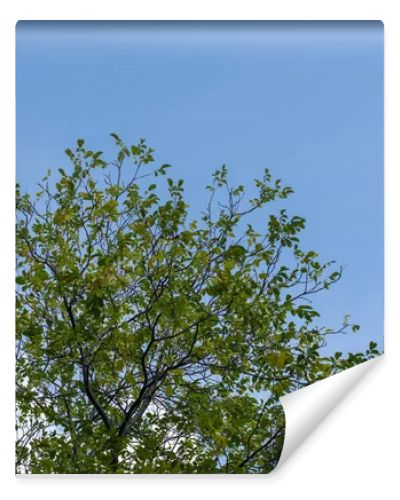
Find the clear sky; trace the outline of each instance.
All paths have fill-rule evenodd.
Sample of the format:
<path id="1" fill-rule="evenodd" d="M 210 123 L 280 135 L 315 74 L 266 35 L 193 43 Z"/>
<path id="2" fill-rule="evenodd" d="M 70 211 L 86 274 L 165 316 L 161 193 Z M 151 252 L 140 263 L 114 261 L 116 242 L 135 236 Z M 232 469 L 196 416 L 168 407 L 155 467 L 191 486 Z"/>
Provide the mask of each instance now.
<path id="1" fill-rule="evenodd" d="M 19 22 L 17 29 L 17 179 L 29 192 L 47 169 L 68 165 L 63 151 L 82 136 L 91 149 L 113 152 L 110 132 L 116 132 L 128 143 L 134 143 L 143 136 L 154 149 L 157 162 L 173 164 L 172 177 L 183 177 L 193 213 L 199 212 L 205 205 L 205 186 L 216 168 L 227 163 L 234 182 L 246 184 L 252 197 L 252 179 L 261 176 L 264 167 L 295 189 L 295 194 L 284 205 L 291 214 L 305 217 L 308 225 L 302 236 L 303 248 L 317 250 L 323 260 L 334 260 L 346 266 L 342 281 L 315 301 L 323 326 L 339 327 L 344 314 L 351 314 L 353 321 L 361 325 L 360 333 L 330 339 L 330 350 L 355 351 L 365 348 L 372 339 L 383 345 L 383 25 L 379 22 L 248 22 L 229 23 L 82 22 Z M 265 211 L 257 222 L 262 225 L 266 216 Z"/>

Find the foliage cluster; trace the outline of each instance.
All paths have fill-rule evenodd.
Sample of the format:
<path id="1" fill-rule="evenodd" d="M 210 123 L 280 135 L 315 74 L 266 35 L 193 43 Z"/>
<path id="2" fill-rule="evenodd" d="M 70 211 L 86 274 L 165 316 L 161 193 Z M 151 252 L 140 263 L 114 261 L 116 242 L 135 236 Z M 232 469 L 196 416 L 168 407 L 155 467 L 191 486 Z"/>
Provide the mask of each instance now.
<path id="1" fill-rule="evenodd" d="M 75 150 L 65 150 L 71 165 L 69 170 L 60 169 L 55 184 L 49 174 L 42 180 L 35 201 L 17 185 L 16 264 L 17 400 L 17 470 L 35 473 L 265 473 L 273 469 L 278 461 L 284 437 L 284 416 L 278 397 L 377 355 L 376 343 L 364 354 L 321 356 L 326 336 L 358 328 L 346 317 L 342 326 L 335 331 L 317 326 L 318 315 L 309 298 L 335 284 L 341 278 L 341 269 L 332 269 L 333 262 L 319 263 L 317 252 L 301 250 L 299 235 L 306 222 L 299 216 L 290 217 L 285 210 L 265 215 L 265 231 L 260 235 L 251 224 L 251 215 L 278 199 L 286 199 L 293 190 L 272 179 L 268 169 L 255 183 L 259 195 L 245 203 L 243 186 L 231 187 L 225 165 L 213 174 L 205 209 L 198 220 L 190 220 L 182 180 L 175 181 L 167 175 L 169 164 L 154 168 L 153 150 L 143 140 L 129 148 L 116 134 L 112 134 L 117 148 L 116 160 L 105 161 L 102 152 L 87 149 L 83 140 L 78 140 Z M 160 195 L 160 184 L 168 195 Z"/>

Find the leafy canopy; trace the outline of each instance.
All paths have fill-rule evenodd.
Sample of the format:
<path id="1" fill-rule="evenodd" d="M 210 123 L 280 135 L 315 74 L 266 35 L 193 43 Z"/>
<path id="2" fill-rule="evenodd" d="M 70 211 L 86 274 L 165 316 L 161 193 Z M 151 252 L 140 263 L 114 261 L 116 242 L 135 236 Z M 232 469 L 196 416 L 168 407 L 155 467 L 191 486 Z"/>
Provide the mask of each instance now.
<path id="1" fill-rule="evenodd" d="M 213 174 L 205 209 L 199 220 L 189 218 L 182 180 L 175 181 L 167 175 L 169 164 L 154 168 L 153 150 L 143 140 L 128 148 L 116 134 L 112 134 L 117 148 L 116 160 L 105 161 L 102 152 L 87 150 L 81 138 L 74 150 L 65 150 L 71 165 L 68 171 L 60 169 L 55 184 L 50 173 L 42 180 L 35 201 L 17 185 L 17 214 L 16 235 L 17 269 L 16 314 L 17 338 L 17 471 L 48 473 L 137 473 L 152 472 L 213 473 L 270 472 L 278 461 L 284 437 L 284 416 L 278 397 L 358 363 L 377 353 L 374 342 L 365 354 L 323 356 L 319 353 L 327 335 L 359 328 L 347 319 L 337 331 L 316 326 L 319 315 L 308 298 L 328 288 L 341 278 L 341 269 L 331 270 L 332 262 L 320 263 L 315 252 L 301 250 L 298 237 L 306 221 L 283 210 L 274 213 L 262 211 L 274 200 L 287 198 L 293 190 L 272 179 L 268 169 L 255 183 L 259 195 L 245 203 L 243 186 L 231 187 L 225 165 Z M 252 213 L 262 212 L 266 228 L 260 235 L 250 224 Z"/>

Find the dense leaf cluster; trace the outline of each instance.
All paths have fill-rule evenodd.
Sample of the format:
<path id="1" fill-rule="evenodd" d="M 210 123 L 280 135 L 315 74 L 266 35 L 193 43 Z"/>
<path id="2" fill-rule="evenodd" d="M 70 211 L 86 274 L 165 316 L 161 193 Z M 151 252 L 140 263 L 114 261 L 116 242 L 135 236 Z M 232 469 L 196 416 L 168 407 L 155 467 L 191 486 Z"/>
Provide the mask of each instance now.
<path id="1" fill-rule="evenodd" d="M 72 167 L 67 171 L 60 168 L 56 183 L 50 173 L 42 181 L 35 202 L 17 186 L 17 286 L 16 311 L 17 339 L 17 470 L 35 473 L 239 473 L 270 472 L 278 461 L 284 437 L 284 416 L 278 397 L 378 354 L 373 343 L 366 354 L 324 357 L 319 354 L 327 336 L 353 328 L 347 317 L 337 331 L 316 326 L 318 315 L 309 298 L 332 285 L 341 278 L 341 270 L 331 270 L 332 262 L 321 264 L 315 252 L 301 250 L 298 237 L 306 222 L 300 216 L 290 217 L 284 209 L 275 214 L 261 210 L 272 201 L 287 198 L 293 190 L 272 179 L 268 169 L 256 183 L 258 195 L 244 204 L 244 186 L 230 187 L 226 166 L 213 173 L 205 209 L 199 220 L 191 220 L 183 193 L 183 181 L 167 177 L 168 164 L 154 169 L 153 151 L 143 140 L 128 148 L 116 134 L 112 134 L 118 150 L 114 161 L 104 161 L 102 153 L 88 150 L 80 139 L 75 150 L 66 150 Z M 249 222 L 252 212 L 265 213 L 265 231 L 260 235 Z"/>

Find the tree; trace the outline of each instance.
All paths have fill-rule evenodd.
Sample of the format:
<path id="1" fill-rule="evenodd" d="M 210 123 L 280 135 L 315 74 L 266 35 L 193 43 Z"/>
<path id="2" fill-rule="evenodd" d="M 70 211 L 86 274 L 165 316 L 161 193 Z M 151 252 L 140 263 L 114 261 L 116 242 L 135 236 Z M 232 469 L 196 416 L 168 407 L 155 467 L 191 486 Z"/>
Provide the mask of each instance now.
<path id="1" fill-rule="evenodd" d="M 183 196 L 183 180 L 176 181 L 166 176 L 169 165 L 153 168 L 153 151 L 143 140 L 129 149 L 116 134 L 112 134 L 117 148 L 116 160 L 107 162 L 101 153 L 86 149 L 81 138 L 75 150 L 65 150 L 72 166 L 69 173 L 60 168 L 55 186 L 47 173 L 34 200 L 17 185 L 16 264 L 17 400 L 17 470 L 37 473 L 142 473 L 146 472 L 223 473 L 269 472 L 277 464 L 283 443 L 285 423 L 278 397 L 378 354 L 374 342 L 365 354 L 323 356 L 319 353 L 327 335 L 359 329 L 346 318 L 336 331 L 316 326 L 318 314 L 308 299 L 341 279 L 341 269 L 331 270 L 332 262 L 319 264 L 317 253 L 300 249 L 298 236 L 306 221 L 299 216 L 289 217 L 285 210 L 265 216 L 266 230 L 260 235 L 249 222 L 249 217 L 277 199 L 286 199 L 293 190 L 272 179 L 268 169 L 256 184 L 258 195 L 244 206 L 244 187 L 230 187 L 225 165 L 213 174 L 208 203 L 199 221 L 190 218 Z"/>

